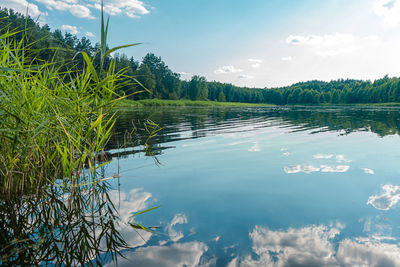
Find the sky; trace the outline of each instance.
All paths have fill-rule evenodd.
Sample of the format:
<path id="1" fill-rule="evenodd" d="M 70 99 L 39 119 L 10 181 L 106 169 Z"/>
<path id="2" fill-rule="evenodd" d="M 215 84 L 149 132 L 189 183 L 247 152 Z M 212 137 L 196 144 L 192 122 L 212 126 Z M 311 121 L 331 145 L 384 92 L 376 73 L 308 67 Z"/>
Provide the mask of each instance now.
<path id="1" fill-rule="evenodd" d="M 228 0 L 105 0 L 105 10 L 110 17 L 109 44 L 113 46 L 141 42 L 141 45 L 126 49 L 122 52 L 140 61 L 149 51 L 161 57 L 172 70 L 181 74 L 181 78 L 188 79 L 193 75 L 205 76 L 209 81 L 214 80 L 244 86 L 261 88 L 283 86 L 310 80 L 320 80 L 327 81 L 344 78 L 370 80 L 381 78 L 385 75 L 400 76 L 400 0 L 248 0 L 244 1 Z M 25 14 L 28 6 L 28 13 L 42 24 L 47 23 L 52 30 L 57 29 L 75 34 L 79 37 L 87 36 L 93 43 L 99 42 L 100 0 L 0 0 L 0 6 L 11 8 Z"/>

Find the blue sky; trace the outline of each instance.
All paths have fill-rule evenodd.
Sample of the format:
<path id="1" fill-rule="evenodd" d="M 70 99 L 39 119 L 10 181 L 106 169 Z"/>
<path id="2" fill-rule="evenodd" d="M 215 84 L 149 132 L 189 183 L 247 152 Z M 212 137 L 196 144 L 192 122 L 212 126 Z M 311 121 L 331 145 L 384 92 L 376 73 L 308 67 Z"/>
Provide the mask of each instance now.
<path id="1" fill-rule="evenodd" d="M 194 74 L 205 76 L 209 80 L 214 80 L 252 87 L 264 87 L 281 86 L 312 79 L 327 80 L 343 78 L 369 79 L 373 80 L 385 76 L 400 76 L 400 4 L 400 0 L 250 0 L 243 1 L 221 0 L 105 0 L 106 9 L 110 16 L 110 27 L 109 42 L 111 46 L 142 41 L 142 45 L 124 50 L 127 55 L 139 60 L 148 52 L 152 52 L 161 57 L 173 71 L 181 73 L 183 78 L 189 78 Z M 0 6 L 13 8 L 25 13 L 28 3 L 30 14 L 34 17 L 40 16 L 40 23 L 46 23 L 53 29 L 57 28 L 90 38 L 93 42 L 97 42 L 99 35 L 99 0 L 2 0 Z"/>

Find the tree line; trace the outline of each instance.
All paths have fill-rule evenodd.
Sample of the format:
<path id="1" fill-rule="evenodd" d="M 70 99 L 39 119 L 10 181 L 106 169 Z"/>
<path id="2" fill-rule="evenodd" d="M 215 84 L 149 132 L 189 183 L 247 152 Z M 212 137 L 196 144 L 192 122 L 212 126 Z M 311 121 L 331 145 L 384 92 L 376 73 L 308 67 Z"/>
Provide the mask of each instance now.
<path id="1" fill-rule="evenodd" d="M 367 81 L 347 79 L 343 79 L 327 82 L 317 80 L 299 83 L 284 87 L 276 88 L 255 88 L 241 87 L 230 84 L 213 81 L 208 81 L 203 77 L 196 75 L 187 81 L 182 79 L 180 75 L 171 70 L 161 58 L 150 52 L 140 61 L 124 54 L 114 54 L 116 71 L 125 71 L 125 79 L 133 79 L 135 83 L 128 83 L 120 89 L 118 93 L 134 100 L 153 98 L 179 100 L 177 99 L 206 100 L 223 102 L 270 103 L 279 105 L 294 104 L 341 104 L 400 102 L 400 78 L 390 78 L 386 76 L 375 81 Z M 66 71 L 72 68 L 82 69 L 84 62 L 82 56 L 78 52 L 83 51 L 95 58 L 95 65 L 100 66 L 98 54 L 99 44 L 92 44 L 88 38 L 84 37 L 80 38 L 68 32 L 64 34 L 58 29 L 52 31 L 47 24 L 42 26 L 30 17 L 25 16 L 10 9 L 2 8 L 0 12 L 0 33 L 8 30 L 21 31 L 13 37 L 28 43 L 33 43 L 29 50 L 35 51 L 34 60 L 40 60 L 57 64 Z M 143 91 L 139 94 L 134 93 L 139 91 Z"/>

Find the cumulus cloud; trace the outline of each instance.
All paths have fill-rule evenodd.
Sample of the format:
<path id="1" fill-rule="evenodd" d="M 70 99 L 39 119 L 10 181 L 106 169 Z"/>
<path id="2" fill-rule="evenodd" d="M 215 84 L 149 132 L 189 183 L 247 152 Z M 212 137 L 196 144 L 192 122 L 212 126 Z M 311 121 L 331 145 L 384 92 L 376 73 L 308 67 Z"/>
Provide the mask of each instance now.
<path id="1" fill-rule="evenodd" d="M 242 72 L 244 70 L 237 68 L 233 67 L 235 66 L 230 65 L 228 66 L 223 66 L 214 71 L 215 74 L 226 74 Z"/>
<path id="2" fill-rule="evenodd" d="M 399 202 L 400 198 L 400 186 L 390 185 L 384 185 L 382 188 L 383 192 L 382 194 L 369 197 L 367 204 L 370 204 L 375 208 L 379 210 L 389 210 L 392 208 Z"/>
<path id="3" fill-rule="evenodd" d="M 68 25 L 62 25 L 61 28 L 62 29 L 66 31 L 70 32 L 70 33 L 75 35 L 75 34 L 79 33 L 79 32 L 76 26 Z"/>
<path id="4" fill-rule="evenodd" d="M 48 14 L 39 10 L 38 6 L 32 3 L 30 3 L 25 0 L 9 0 L 1 3 L 1 7 L 12 9 L 19 13 L 26 14 L 28 7 L 28 15 L 32 17 L 45 16 Z"/>
<path id="5" fill-rule="evenodd" d="M 91 32 L 85 32 L 85 35 L 88 37 L 95 37 L 95 34 Z"/>
<path id="6" fill-rule="evenodd" d="M 287 57 L 282 57 L 281 60 L 284 61 L 291 61 L 294 59 L 290 56 L 285 56 Z"/>
<path id="7" fill-rule="evenodd" d="M 261 65 L 263 61 L 259 59 L 248 59 L 248 61 L 252 63 L 251 67 L 253 68 L 257 68 L 261 67 Z"/>
<path id="8" fill-rule="evenodd" d="M 70 13 L 75 16 L 81 18 L 83 18 L 94 19 L 95 17 L 91 15 L 91 13 L 90 9 L 84 6 L 80 5 L 71 5 L 71 6 L 69 9 Z"/>
<path id="9" fill-rule="evenodd" d="M 118 0 L 109 0 L 111 1 L 107 1 L 104 5 L 104 11 L 109 14 L 112 15 L 125 15 L 129 17 L 134 18 L 138 17 L 141 15 L 145 15 L 150 13 L 150 11 L 146 8 L 144 3 L 142 1 L 136 0 L 126 0 L 122 1 Z M 91 5 L 93 7 L 97 9 L 100 9 L 101 7 L 99 3 L 101 1 L 97 1 L 95 4 Z"/>
<path id="10" fill-rule="evenodd" d="M 92 14 L 90 8 L 92 8 L 100 10 L 101 8 L 100 1 L 94 0 L 90 0 L 91 3 L 79 4 L 77 0 L 35 0 L 35 1 L 45 5 L 47 9 L 52 10 L 69 11 L 72 15 L 81 18 L 85 18 L 92 19 L 96 18 Z M 124 15 L 133 18 L 148 14 L 150 11 L 146 8 L 144 2 L 137 0 L 125 0 L 121 1 L 117 0 L 109 0 L 104 5 L 104 11 L 111 15 Z M 11 0 L 14 1 L 25 1 L 23 0 Z"/>
<path id="11" fill-rule="evenodd" d="M 35 1 L 45 5 L 47 9 L 52 10 L 69 11 L 72 15 L 77 17 L 82 18 L 94 19 L 95 17 L 91 15 L 91 12 L 89 8 L 83 5 L 76 4 L 76 1 L 66 0 L 62 1 L 52 0 L 35 0 Z"/>
<path id="12" fill-rule="evenodd" d="M 373 10 L 376 15 L 382 17 L 384 26 L 389 28 L 392 27 L 399 25 L 400 21 L 400 1 L 398 0 L 378 0 L 373 3 Z"/>
<path id="13" fill-rule="evenodd" d="M 252 241 L 252 248 L 257 257 L 248 256 L 243 259 L 236 258 L 232 260 L 229 266 L 318 266 L 400 266 L 400 247 L 396 244 L 384 243 L 385 239 L 367 238 L 344 239 L 337 244 L 336 240 L 338 236 L 343 228 L 340 224 L 334 226 L 314 225 L 301 228 L 290 228 L 285 230 L 274 231 L 258 226 L 249 234 Z"/>
<path id="14" fill-rule="evenodd" d="M 241 74 L 237 77 L 240 79 L 253 79 L 254 77 L 250 75 L 242 74 Z"/>

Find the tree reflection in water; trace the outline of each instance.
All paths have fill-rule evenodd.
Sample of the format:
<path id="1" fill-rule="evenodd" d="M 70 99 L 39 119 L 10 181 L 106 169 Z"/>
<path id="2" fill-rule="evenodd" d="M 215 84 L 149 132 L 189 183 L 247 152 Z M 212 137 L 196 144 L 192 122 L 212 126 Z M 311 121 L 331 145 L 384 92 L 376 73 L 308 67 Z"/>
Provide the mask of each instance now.
<path id="1" fill-rule="evenodd" d="M 9 197 L 0 199 L 0 246 L 1 264 L 17 266 L 47 264 L 59 266 L 64 265 L 68 266 L 75 265 L 97 265 L 102 264 L 102 259 L 108 256 L 115 260 L 120 251 L 128 246 L 119 232 L 119 216 L 109 194 L 109 184 L 105 181 L 100 180 L 77 186 L 61 185 L 52 185 L 35 195 Z M 131 216 L 131 227 L 137 228 L 138 224 L 134 223 Z"/>

